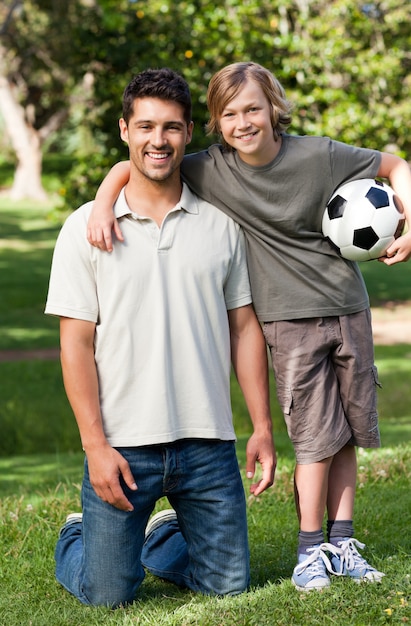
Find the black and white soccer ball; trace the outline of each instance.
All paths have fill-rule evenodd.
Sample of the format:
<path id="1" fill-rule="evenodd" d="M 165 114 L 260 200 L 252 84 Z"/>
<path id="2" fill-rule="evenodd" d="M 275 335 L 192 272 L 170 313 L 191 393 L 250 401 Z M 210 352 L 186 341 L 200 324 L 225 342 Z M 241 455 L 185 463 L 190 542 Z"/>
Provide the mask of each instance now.
<path id="1" fill-rule="evenodd" d="M 383 257 L 387 249 L 402 232 L 405 224 L 404 212 L 401 201 L 388 184 L 371 179 L 361 179 L 344 184 L 338 188 L 328 202 L 323 217 L 322 226 L 323 234 L 342 257 L 355 261 L 364 261 Z"/>

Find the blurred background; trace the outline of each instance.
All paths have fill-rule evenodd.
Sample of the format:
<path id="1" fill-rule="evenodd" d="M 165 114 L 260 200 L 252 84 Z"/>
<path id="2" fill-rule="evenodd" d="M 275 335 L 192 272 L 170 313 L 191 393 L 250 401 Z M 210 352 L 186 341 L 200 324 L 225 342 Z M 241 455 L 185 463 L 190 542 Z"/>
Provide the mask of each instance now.
<path id="1" fill-rule="evenodd" d="M 410 155 L 411 133 L 411 3 L 407 0 L 377 0 L 373 2 L 354 0 L 228 0 L 216 3 L 205 0 L 151 0 L 147 2 L 127 0 L 3 0 L 0 4 L 0 157 L 2 165 L 0 187 L 9 187 L 10 198 L 44 199 L 45 192 L 41 177 L 42 162 L 52 163 L 55 171 L 64 174 L 56 191 L 66 208 L 73 209 L 94 195 L 95 188 L 112 163 L 128 155 L 119 138 L 117 121 L 121 114 L 122 91 L 133 75 L 145 68 L 168 66 L 182 73 L 191 86 L 194 106 L 195 135 L 189 150 L 194 151 L 209 144 L 203 131 L 207 116 L 205 100 L 207 86 L 211 75 L 229 62 L 253 60 L 269 68 L 281 82 L 294 106 L 294 119 L 290 131 L 296 134 L 320 134 L 361 146 L 392 151 L 406 158 Z"/>

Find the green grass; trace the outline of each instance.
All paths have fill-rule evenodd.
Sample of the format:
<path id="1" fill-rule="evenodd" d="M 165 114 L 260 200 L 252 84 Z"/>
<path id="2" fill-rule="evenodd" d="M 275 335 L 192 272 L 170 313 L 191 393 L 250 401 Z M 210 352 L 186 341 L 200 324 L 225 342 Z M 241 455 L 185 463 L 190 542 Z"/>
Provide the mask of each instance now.
<path id="1" fill-rule="evenodd" d="M 47 293 L 48 281 L 53 250 L 60 224 L 48 218 L 48 211 L 41 206 L 29 207 L 25 204 L 17 203 L 11 206 L 3 199 L 0 203 L 0 290 L 2 296 L 0 300 L 0 350 L 15 349 L 41 348 L 58 345 L 58 323 L 56 319 L 45 316 L 43 312 Z"/>
<path id="2" fill-rule="evenodd" d="M 96 625 L 251 626 L 370 626 L 408 623 L 411 619 L 409 602 L 411 539 L 410 526 L 411 416 L 409 383 L 411 379 L 411 345 L 376 346 L 376 357 L 383 388 L 378 392 L 383 446 L 380 450 L 359 451 L 358 491 L 355 518 L 358 537 L 366 543 L 365 555 L 387 574 L 380 585 L 356 585 L 349 580 L 333 579 L 331 588 L 321 593 L 301 595 L 293 589 L 289 578 L 295 563 L 297 524 L 293 499 L 293 453 L 275 397 L 275 385 L 271 376 L 272 400 L 278 459 L 275 485 L 260 497 L 248 499 L 248 516 L 251 552 L 252 586 L 251 591 L 234 598 L 206 598 L 177 588 L 148 575 L 133 606 L 115 611 L 82 606 L 55 582 L 53 555 L 58 530 L 67 513 L 79 509 L 83 456 L 76 426 L 62 386 L 60 367 L 58 361 L 30 361 L 0 362 L 0 543 L 0 626 L 92 626 Z M 2 199 L 0 209 L 0 349 L 33 349 L 58 345 L 58 322 L 43 315 L 52 252 L 59 225 L 49 218 L 50 207 L 32 206 L 22 203 L 11 205 Z M 362 266 L 373 303 L 410 300 L 410 264 L 389 268 L 372 261 Z M 246 440 L 250 429 L 249 419 L 237 383 L 232 379 L 232 394 L 236 430 L 239 435 L 237 450 L 241 469 L 244 474 Z M 158 508 L 167 506 L 166 501 L 160 501 Z M 248 493 L 248 480 L 243 480 Z"/>
<path id="3" fill-rule="evenodd" d="M 388 266 L 377 261 L 372 261 L 359 264 L 366 283 L 370 298 L 371 306 L 380 306 L 390 302 L 402 302 L 411 301 L 411 262 L 401 263 L 392 266 Z"/>
<path id="4" fill-rule="evenodd" d="M 404 624 L 409 617 L 410 571 L 411 538 L 409 530 L 411 445 L 360 453 L 356 523 L 367 546 L 364 552 L 375 565 L 387 573 L 380 585 L 357 585 L 346 579 L 333 579 L 331 588 L 321 593 L 302 595 L 295 591 L 290 581 L 295 558 L 297 524 L 292 495 L 292 449 L 280 461 L 275 486 L 259 498 L 248 499 L 248 517 L 251 553 L 252 586 L 249 592 L 234 598 L 207 598 L 182 590 L 148 575 L 132 607 L 112 611 L 101 608 L 84 607 L 62 589 L 54 580 L 53 552 L 59 528 L 67 512 L 79 509 L 79 487 L 82 471 L 82 454 L 64 455 L 43 455 L 0 460 L 0 537 L 2 548 L 0 555 L 0 624 L 44 626 L 109 625 L 132 625 L 136 624 L 186 626 L 192 625 L 215 626 L 336 625 L 375 626 L 381 624 Z M 238 446 L 239 462 L 243 468 L 246 437 L 241 437 Z M 168 506 L 164 500 L 158 507 Z"/>

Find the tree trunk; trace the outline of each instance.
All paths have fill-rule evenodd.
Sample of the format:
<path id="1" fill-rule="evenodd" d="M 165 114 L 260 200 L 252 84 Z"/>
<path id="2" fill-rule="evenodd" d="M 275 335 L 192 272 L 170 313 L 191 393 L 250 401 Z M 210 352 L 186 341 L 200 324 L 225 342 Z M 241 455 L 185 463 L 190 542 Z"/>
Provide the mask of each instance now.
<path id="1" fill-rule="evenodd" d="M 17 157 L 18 162 L 9 196 L 13 199 L 29 198 L 39 200 L 48 198 L 41 181 L 42 159 L 40 134 L 26 120 L 24 110 L 15 98 L 10 84 L 6 77 L 0 75 L 0 111 L 4 120 L 7 133 Z"/>

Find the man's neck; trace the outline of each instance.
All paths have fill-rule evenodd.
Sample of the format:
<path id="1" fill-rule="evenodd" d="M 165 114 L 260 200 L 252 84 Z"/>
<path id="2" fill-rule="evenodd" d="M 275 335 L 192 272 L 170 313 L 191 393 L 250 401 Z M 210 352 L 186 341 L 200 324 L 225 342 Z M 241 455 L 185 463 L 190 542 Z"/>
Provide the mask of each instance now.
<path id="1" fill-rule="evenodd" d="M 182 190 L 182 184 L 180 178 L 180 173 L 176 173 L 166 180 L 160 181 L 154 181 L 139 177 L 131 177 L 125 188 L 125 195 L 128 206 L 134 212 L 142 216 L 152 218 L 160 227 L 167 213 L 180 201 Z"/>

